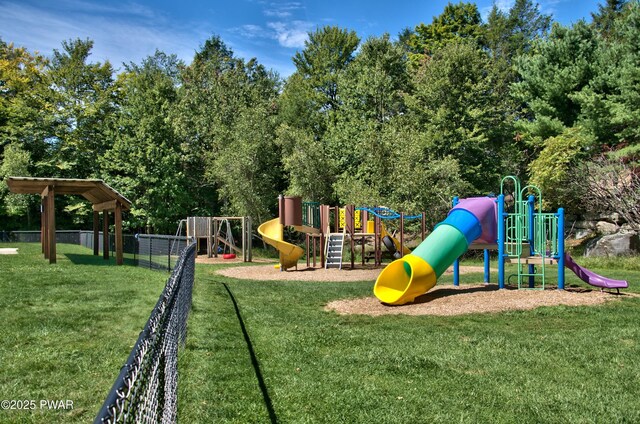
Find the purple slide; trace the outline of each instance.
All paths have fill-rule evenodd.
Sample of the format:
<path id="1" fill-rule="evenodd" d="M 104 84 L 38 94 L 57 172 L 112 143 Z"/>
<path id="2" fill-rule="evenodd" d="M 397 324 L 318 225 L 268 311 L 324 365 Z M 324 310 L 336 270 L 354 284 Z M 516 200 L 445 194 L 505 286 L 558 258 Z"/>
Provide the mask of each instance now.
<path id="1" fill-rule="evenodd" d="M 565 253 L 565 266 L 575 273 L 579 278 L 588 284 L 603 288 L 615 289 L 626 288 L 628 287 L 628 282 L 624 280 L 617 280 L 604 277 L 578 265 L 568 253 Z"/>

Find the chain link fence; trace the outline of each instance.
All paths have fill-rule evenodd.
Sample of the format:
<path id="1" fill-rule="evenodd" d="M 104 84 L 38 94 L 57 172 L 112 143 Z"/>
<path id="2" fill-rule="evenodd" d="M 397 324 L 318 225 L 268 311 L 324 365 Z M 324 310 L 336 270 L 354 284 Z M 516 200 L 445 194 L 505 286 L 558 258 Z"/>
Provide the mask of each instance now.
<path id="1" fill-rule="evenodd" d="M 179 256 L 179 252 L 186 247 L 187 241 L 185 237 L 181 237 L 162 235 L 136 234 L 137 235 L 125 234 L 123 238 L 123 254 L 125 260 L 132 261 L 136 266 L 160 270 L 170 270 L 174 268 Z M 81 245 L 93 251 L 93 232 L 84 230 L 57 230 L 56 235 L 56 242 Z M 2 241 L 31 242 L 41 242 L 41 231 L 13 231 L 3 234 Z M 111 255 L 115 256 L 115 238 L 114 234 L 109 234 L 109 251 Z M 99 255 L 103 250 L 103 233 L 99 232 Z"/>
<path id="2" fill-rule="evenodd" d="M 166 285 L 144 328 L 96 418 L 94 423 L 172 423 L 177 421 L 178 348 L 185 343 L 188 317 L 191 306 L 194 279 L 196 246 L 193 244 L 184 248 Z"/>

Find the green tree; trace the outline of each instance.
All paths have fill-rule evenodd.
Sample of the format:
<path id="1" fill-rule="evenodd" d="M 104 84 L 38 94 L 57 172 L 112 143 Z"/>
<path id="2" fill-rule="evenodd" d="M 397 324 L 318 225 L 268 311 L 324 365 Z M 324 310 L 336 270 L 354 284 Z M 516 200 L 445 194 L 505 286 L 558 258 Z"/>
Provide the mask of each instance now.
<path id="1" fill-rule="evenodd" d="M 106 181 L 115 186 L 134 203 L 126 224 L 132 230 L 148 230 L 163 233 L 173 233 L 178 222 L 193 205 L 182 164 L 180 139 L 176 136 L 168 116 L 177 101 L 178 77 L 181 64 L 174 55 L 167 55 L 158 51 L 154 55 L 144 59 L 140 65 L 130 64 L 125 66 L 125 71 L 119 75 L 118 82 L 120 97 L 120 109 L 114 132 L 110 135 L 113 140 L 113 145 L 100 160 Z"/>
<path id="2" fill-rule="evenodd" d="M 353 59 L 353 55 L 360 41 L 355 32 L 335 27 L 326 26 L 308 34 L 309 38 L 305 43 L 305 48 L 294 55 L 293 61 L 296 66 L 296 73 L 300 74 L 304 79 L 308 80 L 311 87 L 320 97 L 322 103 L 318 105 L 322 111 L 336 110 L 339 106 L 339 92 L 337 79 L 340 74 Z"/>
<path id="3" fill-rule="evenodd" d="M 275 199 L 280 188 L 279 173 L 273 158 L 278 156 L 272 119 L 277 110 L 276 102 L 279 85 L 278 78 L 252 59 L 247 62 L 233 56 L 233 52 L 215 35 L 196 54 L 192 63 L 182 71 L 178 102 L 171 115 L 177 134 L 181 137 L 185 172 L 189 179 L 189 187 L 201 213 L 216 213 L 220 211 L 237 214 L 247 214 L 257 217 L 266 215 L 266 211 L 275 205 Z M 259 162 L 251 165 L 251 160 L 260 158 Z"/>
<path id="4" fill-rule="evenodd" d="M 627 0 L 606 0 L 604 5 L 602 4 L 598 4 L 598 11 L 591 13 L 593 24 L 600 33 L 607 39 L 613 30 L 615 23 L 620 17 L 629 1 Z"/>
<path id="5" fill-rule="evenodd" d="M 3 199 L 0 215 L 5 214 L 9 216 L 14 215 L 22 215 L 26 214 L 28 217 L 28 227 L 30 227 L 30 207 L 33 202 L 29 196 L 9 193 L 7 183 L 7 178 L 11 176 L 29 176 L 29 168 L 31 164 L 31 160 L 30 153 L 22 148 L 19 144 L 14 142 L 7 145 L 4 149 L 2 161 L 0 165 L 0 199 Z"/>
<path id="6" fill-rule="evenodd" d="M 450 2 L 446 5 L 442 14 L 434 17 L 431 24 L 422 23 L 416 26 L 414 34 L 410 38 L 408 43 L 412 51 L 411 60 L 415 65 L 424 61 L 426 56 L 431 56 L 434 52 L 450 43 L 458 43 L 462 41 L 483 44 L 484 32 L 480 13 L 475 3 L 466 3 L 462 1 L 456 4 Z"/>
<path id="7" fill-rule="evenodd" d="M 437 51 L 424 65 L 414 77 L 415 92 L 407 101 L 419 127 L 425 134 L 425 148 L 428 153 L 426 157 L 441 160 L 449 156 L 458 162 L 464 180 L 472 185 L 477 192 L 486 192 L 495 189 L 497 179 L 501 172 L 500 166 L 502 161 L 501 154 L 505 131 L 505 117 L 509 117 L 509 111 L 505 110 L 498 91 L 493 89 L 495 85 L 494 75 L 489 71 L 491 63 L 487 54 L 474 43 L 461 42 L 449 44 Z"/>
<path id="8" fill-rule="evenodd" d="M 551 22 L 551 16 L 540 13 L 539 6 L 530 0 L 516 0 L 507 13 L 503 12 L 494 4 L 487 18 L 485 38 L 487 47 L 495 58 L 501 58 L 510 64 L 515 57 L 530 52 L 534 41 L 545 36 L 550 28 Z"/>
<path id="9" fill-rule="evenodd" d="M 362 46 L 358 55 L 339 78 L 342 105 L 328 131 L 326 137 L 330 155 L 340 172 L 336 186 L 336 191 L 341 202 L 354 202 L 371 205 L 388 201 L 388 187 L 386 182 L 393 171 L 389 159 L 390 151 L 394 148 L 386 131 L 387 126 L 398 116 L 406 112 L 404 97 L 410 89 L 405 52 L 401 46 L 390 41 L 389 36 L 386 34 L 381 37 L 370 37 Z M 353 197 L 358 192 L 358 198 Z"/>
<path id="10" fill-rule="evenodd" d="M 331 148 L 328 144 L 326 132 L 334 123 L 343 101 L 340 84 L 341 76 L 353 60 L 355 51 L 360 41 L 354 31 L 327 26 L 310 33 L 303 52 L 297 52 L 293 59 L 297 69 L 288 79 L 278 101 L 279 116 L 278 143 L 283 149 L 283 165 L 289 188 L 289 193 L 303 196 L 313 200 L 331 202 L 336 201 L 332 186 L 335 181 L 338 165 L 331 156 Z M 323 178 L 312 177 L 320 171 L 326 174 Z"/>
<path id="11" fill-rule="evenodd" d="M 18 143 L 28 151 L 33 162 L 37 162 L 43 159 L 47 153 L 47 144 L 44 140 L 50 135 L 52 107 L 46 100 L 48 87 L 46 71 L 47 60 L 39 54 L 31 54 L 24 48 L 0 42 L 0 158 L 4 146 L 9 143 Z M 29 169 L 32 173 L 37 170 Z"/>
<path id="12" fill-rule="evenodd" d="M 52 59 L 47 71 L 51 84 L 50 100 L 54 108 L 54 129 L 49 138 L 49 143 L 52 149 L 51 155 L 47 163 L 50 176 L 73 178 L 85 178 L 97 176 L 99 172 L 98 159 L 112 145 L 107 134 L 116 110 L 116 96 L 113 77 L 113 69 L 110 63 L 88 63 L 94 41 L 77 39 L 62 42 L 62 50 L 54 50 Z"/>
<path id="13" fill-rule="evenodd" d="M 539 41 L 536 45 L 536 55 L 521 56 L 515 64 L 522 80 L 512 86 L 512 95 L 519 101 L 527 106 L 525 113 L 526 118 L 519 121 L 520 129 L 529 144 L 537 149 L 546 138 L 561 134 L 564 130 L 575 125 L 581 114 L 580 100 L 575 96 L 589 85 L 598 72 L 598 58 L 599 40 L 592 27 L 581 21 L 569 28 L 554 24 L 548 39 Z"/>
<path id="14" fill-rule="evenodd" d="M 43 174 L 37 165 L 48 153 L 48 144 L 46 140 L 51 128 L 51 106 L 46 100 L 48 85 L 45 69 L 47 62 L 43 56 L 29 53 L 25 48 L 15 47 L 12 43 L 6 44 L 0 40 L 0 180 L 0 219 L 3 229 L 24 228 L 24 221 L 16 217 L 26 214 L 27 228 L 31 228 L 32 218 L 36 213 L 39 203 L 37 199 L 31 196 L 9 194 L 5 181 L 7 176 L 38 176 Z"/>
<path id="15" fill-rule="evenodd" d="M 272 216 L 281 184 L 280 157 L 280 151 L 275 142 L 275 119 L 273 115 L 273 110 L 263 103 L 265 99 L 257 99 L 256 104 L 246 106 L 240 110 L 232 132 L 232 136 L 227 147 L 220 150 L 212 165 L 212 175 L 219 184 L 219 198 L 225 202 L 226 210 L 231 213 L 251 216 L 257 225 Z"/>
<path id="16" fill-rule="evenodd" d="M 437 157 L 431 155 L 427 147 L 430 143 L 427 134 L 418 130 L 410 120 L 404 119 L 399 119 L 394 122 L 394 129 L 388 128 L 389 137 L 396 137 L 391 143 L 394 147 L 389 158 L 389 162 L 394 167 L 389 174 L 387 182 L 390 194 L 388 204 L 397 210 L 405 211 L 409 213 L 425 212 L 428 228 L 441 221 L 451 207 L 451 199 L 455 196 L 463 196 L 477 194 L 472 186 L 463 179 L 461 167 L 458 161 L 451 156 Z"/>
<path id="17" fill-rule="evenodd" d="M 282 168 L 288 180 L 287 194 L 302 196 L 307 199 L 332 205 L 336 200 L 333 188 L 338 173 L 336 165 L 329 155 L 327 145 L 321 140 L 313 136 L 311 132 L 282 123 L 277 129 L 277 142 L 281 149 L 282 155 Z"/>
<path id="18" fill-rule="evenodd" d="M 574 210 L 580 206 L 575 204 L 579 199 L 570 183 L 573 178 L 573 171 L 578 163 L 587 156 L 588 148 L 594 144 L 593 136 L 580 127 L 573 127 L 567 129 L 558 135 L 547 138 L 544 142 L 544 147 L 536 159 L 532 161 L 529 168 L 530 174 L 530 182 L 540 188 L 545 195 L 546 206 L 555 208 L 561 206 L 568 207 Z"/>
<path id="19" fill-rule="evenodd" d="M 628 143 L 634 146 L 640 145 L 640 52 L 638 48 L 640 41 L 640 3 L 636 2 L 629 3 L 626 13 L 619 15 L 619 19 L 614 22 L 613 37 L 607 38 L 605 42 L 601 44 L 599 52 L 600 78 L 594 82 L 592 91 L 587 93 L 579 99 L 584 108 L 591 112 L 584 117 L 595 123 L 594 127 L 600 130 L 607 128 L 613 137 L 602 140 L 611 144 L 620 143 Z M 610 125 L 603 121 L 610 116 Z M 608 113 L 602 113 L 601 104 Z"/>

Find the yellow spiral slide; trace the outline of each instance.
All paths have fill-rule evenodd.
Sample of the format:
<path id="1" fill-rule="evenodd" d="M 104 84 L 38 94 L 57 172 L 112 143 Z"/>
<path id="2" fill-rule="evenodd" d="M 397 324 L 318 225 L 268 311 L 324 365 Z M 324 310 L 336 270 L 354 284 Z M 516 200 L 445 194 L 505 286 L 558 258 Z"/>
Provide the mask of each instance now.
<path id="1" fill-rule="evenodd" d="M 284 270 L 295 267 L 300 257 L 304 254 L 304 250 L 298 246 L 287 242 L 283 240 L 283 236 L 284 226 L 280 222 L 279 218 L 274 219 L 263 223 L 257 228 L 259 233 L 265 242 L 278 250 L 280 257 L 280 265 Z"/>

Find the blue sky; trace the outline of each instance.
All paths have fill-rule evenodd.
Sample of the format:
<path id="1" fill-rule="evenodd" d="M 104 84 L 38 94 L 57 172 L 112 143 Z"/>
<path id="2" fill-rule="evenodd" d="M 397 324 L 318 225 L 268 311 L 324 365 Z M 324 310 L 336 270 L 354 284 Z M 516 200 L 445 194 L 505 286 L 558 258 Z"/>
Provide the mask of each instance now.
<path id="1" fill-rule="evenodd" d="M 0 36 L 3 40 L 49 56 L 54 49 L 60 49 L 62 41 L 74 38 L 90 38 L 95 42 L 91 60 L 95 62 L 109 60 L 118 70 L 124 62 L 139 62 L 157 49 L 172 54 L 189 63 L 200 46 L 213 34 L 218 34 L 237 56 L 247 58 L 256 57 L 260 63 L 279 72 L 284 78 L 295 70 L 291 58 L 295 52 L 303 48 L 308 31 L 327 25 L 335 25 L 353 30 L 363 39 L 388 33 L 394 37 L 405 27 L 414 27 L 421 22 L 430 23 L 433 17 L 442 12 L 448 0 L 424 0 L 388 1 L 373 0 L 341 1 L 269 0 L 199 1 L 137 0 L 125 1 L 103 0 L 0 0 Z M 598 0 L 538 0 L 542 12 L 553 15 L 554 19 L 564 24 L 570 24 L 582 18 L 590 20 L 590 12 L 597 10 Z M 494 2 L 506 11 L 514 0 L 477 0 L 476 4 L 485 17 Z"/>

